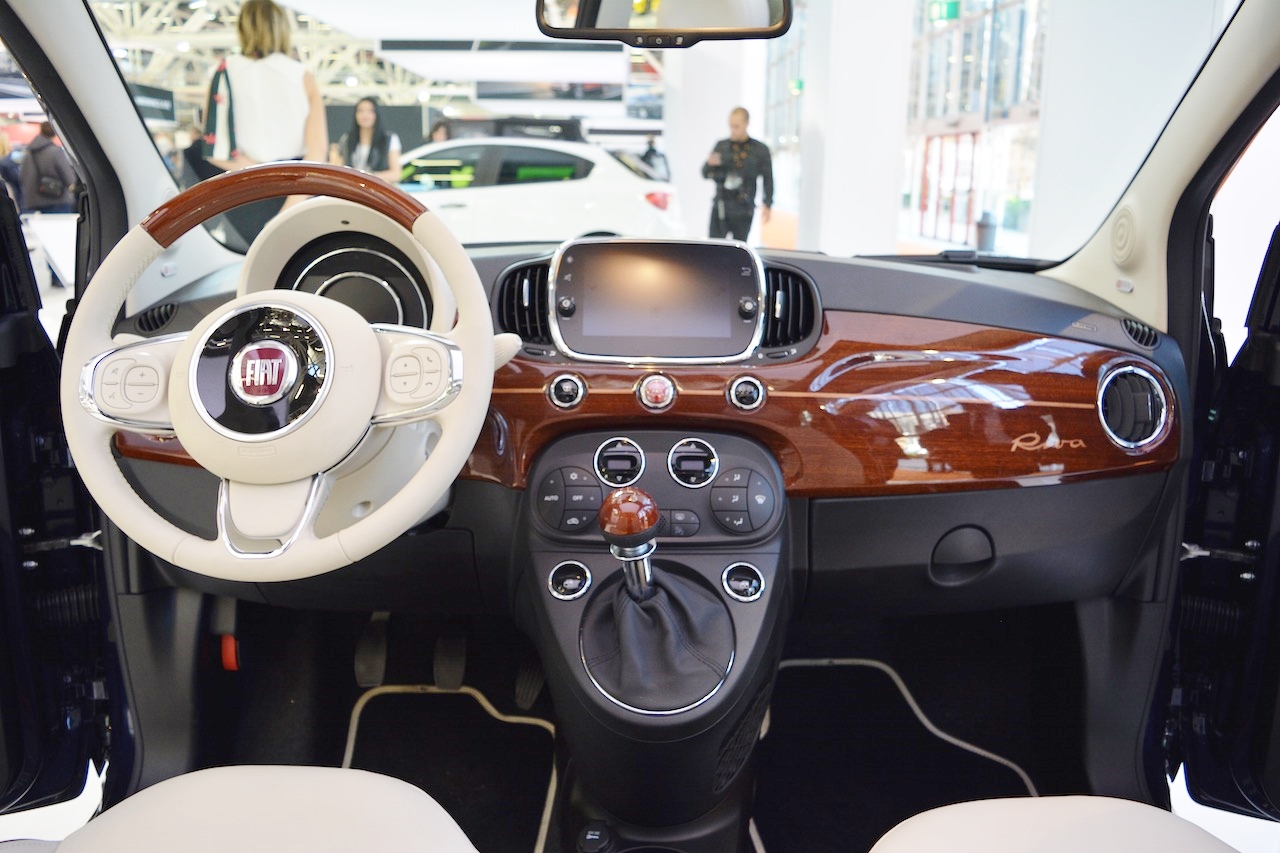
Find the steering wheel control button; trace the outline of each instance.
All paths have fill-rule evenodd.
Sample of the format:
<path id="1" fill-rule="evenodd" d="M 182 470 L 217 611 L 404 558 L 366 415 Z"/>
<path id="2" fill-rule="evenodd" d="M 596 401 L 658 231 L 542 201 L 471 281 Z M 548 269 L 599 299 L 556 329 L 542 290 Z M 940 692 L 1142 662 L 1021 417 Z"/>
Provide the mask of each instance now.
<path id="1" fill-rule="evenodd" d="M 722 585 L 726 593 L 732 598 L 740 602 L 748 603 L 758 600 L 761 596 L 765 588 L 765 580 L 759 569 L 748 563 L 741 562 L 732 564 L 725 569 L 722 575 Z"/>
<path id="2" fill-rule="evenodd" d="M 719 468 L 719 460 L 715 449 L 706 441 L 696 438 L 686 438 L 677 443 L 668 454 L 668 471 L 675 481 L 688 488 L 701 488 L 712 482 L 716 476 Z"/>
<path id="3" fill-rule="evenodd" d="M 762 383 L 754 377 L 744 376 L 736 379 L 732 382 L 727 390 L 727 398 L 730 404 L 742 411 L 753 411 L 762 406 L 765 400 L 765 389 Z"/>
<path id="4" fill-rule="evenodd" d="M 594 460 L 596 473 L 600 480 L 610 486 L 618 487 L 630 485 L 639 480 L 645 470 L 645 455 L 637 443 L 627 437 L 615 437 L 607 440 L 598 447 Z"/>
<path id="5" fill-rule="evenodd" d="M 421 369 L 420 364 L 415 356 L 400 356 L 393 361 L 390 369 L 389 386 L 392 393 L 405 396 L 411 395 L 421 383 Z"/>
<path id="6" fill-rule="evenodd" d="M 125 376 L 124 387 L 124 397 L 130 403 L 148 406 L 158 400 L 160 388 L 160 374 L 156 368 L 148 365 L 137 365 L 130 368 Z"/>
<path id="7" fill-rule="evenodd" d="M 552 404 L 558 408 L 566 410 L 576 408 L 586 396 L 586 386 L 581 378 L 574 374 L 561 374 L 554 378 L 548 388 L 548 395 Z"/>
<path id="8" fill-rule="evenodd" d="M 124 379 L 136 362 L 132 358 L 116 357 L 99 368 L 94 396 L 98 407 L 107 415 L 130 412 L 134 407 L 125 392 Z"/>
<path id="9" fill-rule="evenodd" d="M 637 397 L 645 408 L 652 411 L 661 411 L 667 409 L 674 403 L 676 396 L 676 388 L 674 382 L 667 376 L 660 374 L 652 374 L 641 379 L 636 388 Z"/>
<path id="10" fill-rule="evenodd" d="M 747 501 L 748 511 L 753 529 L 758 530 L 766 526 L 774 511 L 775 501 L 774 492 L 768 481 L 760 473 L 753 471 L 750 476 L 749 486 L 747 490 Z"/>
<path id="11" fill-rule="evenodd" d="M 588 567 L 577 561 L 564 561 L 553 568 L 549 576 L 548 583 L 549 591 L 553 597 L 562 601 L 570 601 L 581 597 L 588 591 L 592 582 L 592 575 Z"/>
<path id="12" fill-rule="evenodd" d="M 387 396 L 396 404 L 406 406 L 418 405 L 440 394 L 447 372 L 447 355 L 430 345 L 415 341 L 412 345 L 400 344 L 394 351 L 394 355 L 388 359 L 385 384 Z"/>
<path id="13" fill-rule="evenodd" d="M 325 389 L 333 347 L 314 320 L 291 307 L 261 305 L 237 310 L 205 334 L 198 343 L 193 395 L 199 414 L 218 431 L 238 440 L 273 438 L 298 424 L 314 407 Z"/>

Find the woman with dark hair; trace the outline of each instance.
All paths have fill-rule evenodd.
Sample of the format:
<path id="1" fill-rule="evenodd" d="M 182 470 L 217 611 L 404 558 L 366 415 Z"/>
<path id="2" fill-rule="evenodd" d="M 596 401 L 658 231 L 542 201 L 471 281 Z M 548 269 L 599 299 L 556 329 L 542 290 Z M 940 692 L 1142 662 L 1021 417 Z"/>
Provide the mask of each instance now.
<path id="1" fill-rule="evenodd" d="M 392 184 L 399 182 L 401 143 L 397 134 L 387 132 L 382 125 L 378 103 L 373 97 L 364 97 L 355 105 L 352 128 L 331 149 L 329 162 L 339 165 L 348 165 Z"/>

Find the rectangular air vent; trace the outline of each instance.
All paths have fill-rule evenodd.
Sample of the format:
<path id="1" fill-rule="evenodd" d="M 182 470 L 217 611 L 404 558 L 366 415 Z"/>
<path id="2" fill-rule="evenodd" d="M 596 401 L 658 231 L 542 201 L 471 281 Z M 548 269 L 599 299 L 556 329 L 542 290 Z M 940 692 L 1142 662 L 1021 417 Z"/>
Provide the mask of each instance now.
<path id="1" fill-rule="evenodd" d="M 552 344 L 549 322 L 549 309 L 548 290 L 549 264 L 541 262 L 520 266 L 508 271 L 500 282 L 498 301 L 498 323 L 502 331 L 518 334 L 525 343 Z"/>
<path id="2" fill-rule="evenodd" d="M 767 349 L 789 347 L 804 341 L 813 331 L 816 318 L 816 301 L 812 284 L 803 275 L 790 270 L 770 267 L 766 269 L 765 327 L 761 347 Z"/>

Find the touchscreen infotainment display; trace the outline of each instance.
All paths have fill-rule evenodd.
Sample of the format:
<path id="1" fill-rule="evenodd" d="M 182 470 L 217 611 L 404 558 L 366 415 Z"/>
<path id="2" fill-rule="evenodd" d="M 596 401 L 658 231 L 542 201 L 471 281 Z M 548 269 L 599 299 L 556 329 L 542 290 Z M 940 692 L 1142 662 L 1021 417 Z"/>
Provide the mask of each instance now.
<path id="1" fill-rule="evenodd" d="M 667 359 L 722 361 L 748 356 L 759 339 L 762 280 L 760 260 L 747 246 L 738 244 L 629 240 L 583 241 L 566 244 L 557 255 L 552 270 L 553 311 L 561 345 L 569 354 L 585 358 L 662 360 Z"/>

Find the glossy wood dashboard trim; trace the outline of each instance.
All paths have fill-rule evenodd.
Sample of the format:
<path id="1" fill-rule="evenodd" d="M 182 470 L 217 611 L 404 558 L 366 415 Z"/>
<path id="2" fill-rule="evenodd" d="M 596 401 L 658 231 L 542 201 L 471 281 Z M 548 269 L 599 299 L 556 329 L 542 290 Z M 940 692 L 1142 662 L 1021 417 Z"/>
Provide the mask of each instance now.
<path id="1" fill-rule="evenodd" d="M 766 445 L 781 465 L 789 497 L 868 496 L 1015 487 L 1079 481 L 1169 469 L 1177 459 L 1179 423 L 1172 386 L 1153 362 L 1135 354 L 1084 342 L 958 322 L 828 310 L 818 345 L 800 360 L 780 364 L 757 361 L 730 366 L 668 367 L 548 363 L 518 357 L 497 372 L 489 418 L 461 476 L 523 489 L 535 458 L 557 437 L 583 430 L 671 429 L 689 433 L 730 432 L 751 437 Z M 1140 367 L 1159 379 L 1171 411 L 1161 434 L 1142 449 L 1125 449 L 1109 439 L 1096 412 L 1101 379 L 1109 370 L 1127 365 Z M 640 380 L 655 371 L 669 376 L 679 389 L 675 402 L 663 412 L 646 411 L 634 393 Z M 546 393 L 553 378 L 566 372 L 579 374 L 589 388 L 585 400 L 572 412 L 555 408 Z M 748 413 L 731 406 L 726 395 L 729 382 L 746 374 L 758 378 L 768 391 L 764 405 Z M 130 435 L 116 443 L 122 455 L 178 461 L 172 442 Z"/>
<path id="2" fill-rule="evenodd" d="M 319 163 L 301 161 L 263 164 L 223 174 L 197 184 L 156 208 L 140 225 L 163 247 L 168 247 L 179 237 L 210 218 L 244 204 L 289 195 L 315 195 L 336 197 L 362 204 L 387 216 L 408 230 L 426 209 L 424 205 L 382 181 L 351 169 Z"/>

